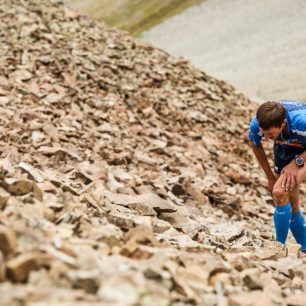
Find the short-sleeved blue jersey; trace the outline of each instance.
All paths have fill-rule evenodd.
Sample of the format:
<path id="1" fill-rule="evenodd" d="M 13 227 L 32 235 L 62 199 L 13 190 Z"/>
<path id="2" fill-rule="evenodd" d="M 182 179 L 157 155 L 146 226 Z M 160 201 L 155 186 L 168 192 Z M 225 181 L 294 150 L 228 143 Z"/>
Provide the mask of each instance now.
<path id="1" fill-rule="evenodd" d="M 277 102 L 281 103 L 284 107 L 286 111 L 287 128 L 289 132 L 290 138 L 285 140 L 284 144 L 288 145 L 304 147 L 306 148 L 306 104 L 297 101 L 285 100 L 278 100 Z M 262 137 L 262 133 L 260 131 L 258 123 L 256 116 L 254 116 L 250 124 L 248 134 L 248 139 L 253 142 L 256 146 L 260 146 L 261 141 Z M 278 140 L 282 140 L 281 138 Z"/>

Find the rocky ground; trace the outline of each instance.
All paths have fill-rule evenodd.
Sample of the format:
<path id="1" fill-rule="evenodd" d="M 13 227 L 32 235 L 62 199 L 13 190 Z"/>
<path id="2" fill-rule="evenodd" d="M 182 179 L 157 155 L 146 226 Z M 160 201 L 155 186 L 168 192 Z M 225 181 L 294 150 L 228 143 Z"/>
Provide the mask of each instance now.
<path id="1" fill-rule="evenodd" d="M 299 252 L 290 235 L 289 256 L 284 257 L 283 250 L 274 240 L 272 200 L 265 187 L 265 180 L 248 147 L 246 137 L 249 120 L 257 106 L 227 84 L 193 68 L 185 59 L 172 57 L 163 51 L 66 9 L 56 1 L 50 3 L 44 0 L 9 0 L 0 3 L 0 111 L 1 115 L 0 162 L 0 305 L 176 305 L 301 305 L 305 305 L 306 258 Z"/>

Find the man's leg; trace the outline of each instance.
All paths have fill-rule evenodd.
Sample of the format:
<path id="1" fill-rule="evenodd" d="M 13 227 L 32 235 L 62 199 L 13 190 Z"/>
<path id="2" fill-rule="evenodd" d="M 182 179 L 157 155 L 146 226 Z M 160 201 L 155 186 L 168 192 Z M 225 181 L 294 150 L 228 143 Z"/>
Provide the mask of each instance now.
<path id="1" fill-rule="evenodd" d="M 305 220 L 299 207 L 299 189 L 297 185 L 293 191 L 289 192 L 284 189 L 281 185 L 282 178 L 285 174 L 282 174 L 276 183 L 273 189 L 273 197 L 276 205 L 274 215 L 274 219 L 276 231 L 276 240 L 280 242 L 285 243 L 287 237 L 289 226 L 296 240 L 302 247 L 302 251 L 306 251 L 306 225 Z M 300 169 L 298 174 L 297 181 L 298 185 L 305 180 L 306 176 L 306 167 Z M 292 209 L 289 207 L 292 206 Z"/>
<path id="2" fill-rule="evenodd" d="M 292 216 L 292 219 L 290 225 L 290 229 L 297 243 L 301 245 L 301 250 L 306 253 L 306 222 L 301 210 L 299 209 L 297 213 L 296 214 Z"/>
<path id="3" fill-rule="evenodd" d="M 300 223 L 304 223 L 305 221 L 302 212 L 299 208 L 299 189 L 297 185 L 291 193 L 290 191 L 290 195 L 289 199 L 292 206 L 292 218 L 290 224 L 290 229 L 297 243 L 302 245 L 303 236 L 300 231 L 302 227 L 301 227 Z"/>
<path id="4" fill-rule="evenodd" d="M 292 207 L 292 215 L 295 216 L 299 209 L 299 186 L 296 186 L 289 194 L 289 201 Z M 280 176 L 280 175 L 276 173 L 275 175 L 277 178 L 277 180 Z"/>
<path id="5" fill-rule="evenodd" d="M 289 200 L 291 204 L 292 208 L 292 215 L 295 216 L 299 209 L 299 187 L 297 186 L 290 192 L 289 196 Z"/>
<path id="6" fill-rule="evenodd" d="M 299 210 L 298 200 L 299 202 L 298 196 L 299 198 L 298 191 L 298 187 L 291 192 L 290 199 L 291 202 L 291 195 L 295 205 L 292 205 L 292 217 L 290 225 L 290 229 L 297 243 L 301 245 L 301 250 L 306 253 L 306 222 L 301 210 L 300 208 Z M 301 173 L 301 181 L 305 180 L 304 179 L 303 175 Z"/>
<path id="7" fill-rule="evenodd" d="M 272 193 L 275 204 L 274 217 L 274 221 L 276 233 L 276 241 L 280 242 L 283 244 L 285 244 L 287 237 L 292 216 L 292 209 L 291 204 L 289 201 L 290 193 L 284 189 L 281 185 L 282 177 L 283 179 L 283 173 L 278 179 L 273 188 L 273 192 Z"/>
<path id="8" fill-rule="evenodd" d="M 272 193 L 275 205 L 274 216 L 274 221 L 276 233 L 276 241 L 280 242 L 285 244 L 287 237 L 289 229 L 290 222 L 292 215 L 292 210 L 291 205 L 289 201 L 290 195 L 281 185 L 282 178 L 284 177 L 284 174 L 280 174 L 273 188 Z M 284 167 L 290 162 L 291 155 L 293 156 L 292 150 L 289 149 L 290 152 L 288 152 L 288 148 L 279 144 L 275 143 L 274 146 L 274 166 L 276 171 L 281 172 Z"/>

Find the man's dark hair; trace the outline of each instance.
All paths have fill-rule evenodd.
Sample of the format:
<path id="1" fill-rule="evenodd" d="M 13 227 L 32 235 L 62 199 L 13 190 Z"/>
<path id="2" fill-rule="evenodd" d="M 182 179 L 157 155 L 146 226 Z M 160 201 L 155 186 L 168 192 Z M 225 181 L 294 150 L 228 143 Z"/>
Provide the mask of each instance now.
<path id="1" fill-rule="evenodd" d="M 256 116 L 258 121 L 259 127 L 263 129 L 263 130 L 267 130 L 272 127 L 275 127 L 280 128 L 283 122 L 286 117 L 286 111 L 282 104 L 278 103 L 274 101 L 268 101 L 262 104 L 261 104 L 257 110 Z"/>

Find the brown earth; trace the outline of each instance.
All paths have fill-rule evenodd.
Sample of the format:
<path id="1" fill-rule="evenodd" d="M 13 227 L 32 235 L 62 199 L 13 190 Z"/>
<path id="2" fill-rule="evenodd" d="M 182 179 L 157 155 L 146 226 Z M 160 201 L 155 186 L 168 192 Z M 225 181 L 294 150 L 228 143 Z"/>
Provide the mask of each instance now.
<path id="1" fill-rule="evenodd" d="M 0 162 L 0 305 L 239 305 L 305 305 L 306 260 L 289 237 L 289 256 L 283 258 L 284 249 L 274 241 L 272 200 L 265 187 L 265 180 L 248 147 L 246 137 L 249 120 L 257 106 L 229 85 L 193 68 L 185 59 L 172 57 L 164 51 L 138 41 L 125 34 L 63 8 L 61 4 L 38 0 L 0 2 L 0 111 L 1 115 Z"/>

